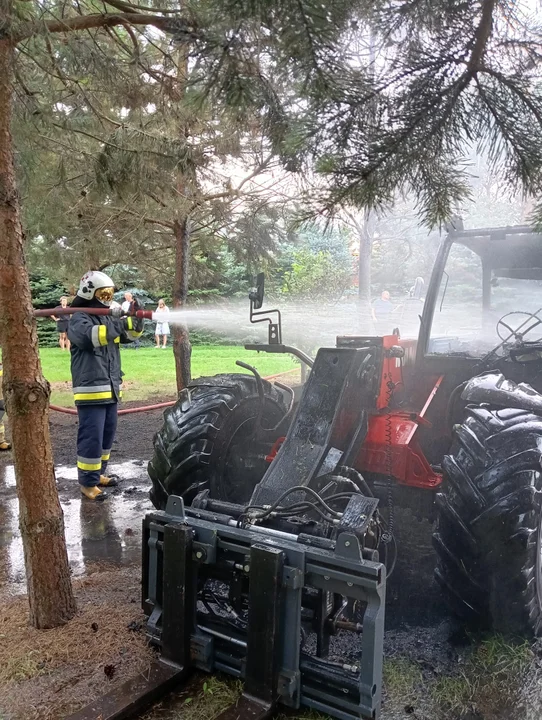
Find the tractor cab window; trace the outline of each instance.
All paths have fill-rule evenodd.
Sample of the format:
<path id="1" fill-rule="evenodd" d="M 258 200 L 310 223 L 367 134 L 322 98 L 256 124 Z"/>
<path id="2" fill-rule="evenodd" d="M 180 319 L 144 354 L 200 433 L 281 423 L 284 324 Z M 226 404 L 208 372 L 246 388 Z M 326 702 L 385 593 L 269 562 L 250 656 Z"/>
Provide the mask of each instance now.
<path id="1" fill-rule="evenodd" d="M 504 345 L 498 354 L 506 354 L 507 349 L 519 341 L 535 341 L 542 338 L 542 269 L 532 267 L 532 262 L 521 261 L 521 250 L 506 253 L 503 244 L 495 242 L 485 249 L 483 260 L 480 254 L 465 245 L 455 243 L 451 246 L 441 281 L 436 303 L 428 348 L 430 354 L 455 354 L 481 358 L 504 341 Z"/>
<path id="2" fill-rule="evenodd" d="M 433 354 L 450 354 L 457 351 L 476 340 L 482 328 L 482 288 L 483 272 L 481 258 L 470 249 L 462 245 L 454 244 L 450 250 L 438 294 L 434 314 L 428 351 Z"/>

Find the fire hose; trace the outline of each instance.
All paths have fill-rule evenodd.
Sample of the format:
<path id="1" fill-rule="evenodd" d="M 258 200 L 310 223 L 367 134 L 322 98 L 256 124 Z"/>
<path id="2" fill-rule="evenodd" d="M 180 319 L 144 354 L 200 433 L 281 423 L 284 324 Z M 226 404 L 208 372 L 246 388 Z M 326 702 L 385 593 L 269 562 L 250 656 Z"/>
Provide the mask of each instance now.
<path id="1" fill-rule="evenodd" d="M 106 316 L 110 316 L 114 314 L 111 308 L 97 308 L 75 307 L 68 307 L 64 308 L 51 308 L 32 311 L 35 317 L 49 317 L 53 315 L 58 316 L 69 315 L 78 312 L 83 312 L 90 315 Z M 127 312 L 123 315 L 130 316 L 128 315 L 134 316 L 139 319 L 147 319 L 151 320 L 156 319 L 154 311 L 146 310 L 137 310 L 134 312 Z"/>
<path id="2" fill-rule="evenodd" d="M 150 411 L 173 406 L 178 401 L 174 400 L 155 404 L 122 409 L 118 411 L 118 415 L 134 414 L 134 413 Z M 50 403 L 49 408 L 52 410 L 66 414 L 74 415 L 78 414 L 76 409 L 54 405 Z M 282 376 L 290 374 L 298 368 L 293 368 L 293 369 L 274 374 L 263 378 L 264 379 L 270 381 Z"/>
<path id="3" fill-rule="evenodd" d="M 103 316 L 112 316 L 111 308 L 68 308 L 59 308 L 35 310 L 33 313 L 35 317 L 47 317 L 73 314 L 76 312 L 84 312 L 88 314 Z M 175 400 L 155 404 L 123 409 L 118 411 L 118 415 L 123 415 L 155 410 L 172 406 L 177 402 Z M 141 319 L 155 319 L 153 311 L 147 310 L 136 310 L 135 313 L 126 313 L 126 315 L 131 315 Z M 49 409 L 66 414 L 77 415 L 77 410 L 73 408 L 69 408 L 50 404 Z M 290 370 L 269 376 L 263 379 L 270 380 L 293 372 Z"/>

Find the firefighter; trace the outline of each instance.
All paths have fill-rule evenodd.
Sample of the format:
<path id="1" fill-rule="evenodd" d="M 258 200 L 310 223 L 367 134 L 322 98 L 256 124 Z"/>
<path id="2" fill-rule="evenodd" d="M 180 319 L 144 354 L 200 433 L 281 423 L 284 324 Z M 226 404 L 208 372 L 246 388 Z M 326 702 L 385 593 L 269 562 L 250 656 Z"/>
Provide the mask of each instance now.
<path id="1" fill-rule="evenodd" d="M 3 398 L 2 387 L 3 370 L 1 360 L 0 362 L 0 451 L 9 451 L 11 448 L 11 444 L 6 441 L 5 436 L 5 428 L 4 424 L 3 419 L 5 412 L 5 406 Z"/>
<path id="2" fill-rule="evenodd" d="M 110 316 L 99 316 L 78 312 L 73 314 L 69 325 L 68 336 L 71 343 L 71 368 L 74 398 L 78 413 L 79 421 L 77 443 L 77 458 L 78 478 L 82 494 L 91 501 L 104 500 L 108 496 L 101 488 L 117 485 L 117 480 L 105 474 L 116 430 L 118 403 L 121 397 L 121 377 L 120 343 L 131 342 L 142 335 L 143 321 L 131 316 L 125 316 L 121 307 L 112 307 Z M 104 272 L 89 271 L 82 277 L 76 297 L 72 303 L 72 307 L 109 308 L 113 299 L 114 283 Z M 135 300 L 129 310 L 134 313 L 138 306 Z"/>

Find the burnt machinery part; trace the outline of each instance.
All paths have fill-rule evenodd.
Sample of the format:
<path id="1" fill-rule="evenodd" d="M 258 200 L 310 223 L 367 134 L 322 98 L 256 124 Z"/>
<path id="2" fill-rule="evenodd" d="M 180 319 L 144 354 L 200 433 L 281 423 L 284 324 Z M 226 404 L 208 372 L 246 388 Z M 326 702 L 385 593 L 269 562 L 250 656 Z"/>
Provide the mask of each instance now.
<path id="1" fill-rule="evenodd" d="M 450 454 L 443 461 L 445 476 L 444 491 L 437 496 L 438 517 L 433 540 L 438 559 L 436 577 L 452 610 L 464 620 L 478 627 L 490 627 L 499 632 L 530 636 L 539 634 L 542 623 L 542 543 L 541 530 L 542 476 L 540 462 L 540 444 L 542 440 L 542 417 L 520 409 L 494 409 L 486 405 L 481 407 L 468 407 L 465 421 L 454 428 L 454 439 Z"/>
<path id="2" fill-rule="evenodd" d="M 283 393 L 269 382 L 262 379 L 264 394 L 264 405 L 259 428 L 255 423 L 260 414 L 261 404 L 255 377 L 243 374 L 224 374 L 195 380 L 182 392 L 176 404 L 164 412 L 164 425 L 154 437 L 154 454 L 147 468 L 153 485 L 149 495 L 155 507 L 165 509 L 168 495 L 180 495 L 188 505 L 199 491 L 209 488 L 212 498 L 228 501 L 244 502 L 249 500 L 255 485 L 263 477 L 268 465 L 264 458 L 280 436 L 286 434 L 286 429 L 281 427 L 281 419 L 287 415 L 288 402 Z"/>

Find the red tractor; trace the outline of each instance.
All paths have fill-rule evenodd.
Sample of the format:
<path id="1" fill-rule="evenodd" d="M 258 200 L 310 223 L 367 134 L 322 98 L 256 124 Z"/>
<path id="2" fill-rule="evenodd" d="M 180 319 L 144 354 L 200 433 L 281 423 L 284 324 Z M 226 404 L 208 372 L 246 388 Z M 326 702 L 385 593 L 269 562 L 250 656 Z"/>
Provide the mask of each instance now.
<path id="1" fill-rule="evenodd" d="M 198 379 L 182 392 L 176 405 L 166 411 L 149 468 L 154 506 L 164 511 L 169 496 L 183 497 L 185 506 L 209 507 L 230 517 L 234 505 L 260 509 L 260 515 L 236 512 L 237 523 L 266 524 L 269 532 L 294 532 L 293 511 L 287 516 L 285 497 L 311 527 L 317 536 L 318 511 L 331 523 L 323 496 L 338 503 L 349 486 L 380 502 L 380 519 L 373 528 L 364 525 L 365 557 L 380 558 L 389 573 L 400 550 L 394 543 L 394 506 L 406 506 L 435 521 L 433 540 L 437 557 L 436 578 L 451 609 L 467 622 L 504 632 L 531 636 L 539 632 L 542 616 L 542 510 L 542 237 L 526 226 L 471 230 L 451 228 L 440 246 L 425 299 L 410 298 L 396 329 L 382 337 L 338 336 L 336 348 L 319 349 L 315 360 L 282 343 L 280 313 L 260 311 L 263 300 L 263 277 L 251 294 L 251 321 L 270 323 L 268 344 L 246 346 L 260 351 L 293 353 L 312 369 L 301 394 L 277 383 L 273 385 L 256 374 L 230 374 Z M 418 339 L 408 339 L 402 323 L 407 314 L 417 319 Z M 320 494 L 319 505 L 310 507 L 302 486 Z M 332 483 L 335 494 L 321 495 Z"/>

